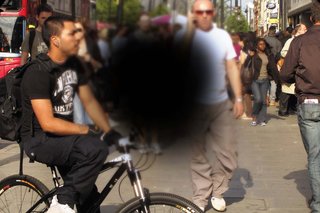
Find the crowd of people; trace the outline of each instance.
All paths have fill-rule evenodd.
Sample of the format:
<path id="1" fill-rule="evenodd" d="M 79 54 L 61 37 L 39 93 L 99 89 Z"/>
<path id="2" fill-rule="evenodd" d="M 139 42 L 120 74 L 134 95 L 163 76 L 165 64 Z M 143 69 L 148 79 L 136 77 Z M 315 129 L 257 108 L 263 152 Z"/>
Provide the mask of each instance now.
<path id="1" fill-rule="evenodd" d="M 237 54 L 236 60 L 241 73 L 243 89 L 242 88 L 245 108 L 245 112 L 240 118 L 246 120 L 251 120 L 251 125 L 254 126 L 260 125 L 265 126 L 269 120 L 267 113 L 267 106 L 275 106 L 279 108 L 278 112 L 278 116 L 285 117 L 296 114 L 296 108 L 297 102 L 294 90 L 294 84 L 282 83 L 280 79 L 280 71 L 291 42 L 294 38 L 305 33 L 307 30 L 306 24 L 300 23 L 293 28 L 288 26 L 284 32 L 277 32 L 275 27 L 271 26 L 265 36 L 257 37 L 255 33 L 253 32 L 242 33 L 242 32 L 232 34 L 233 44 Z"/>
<path id="2" fill-rule="evenodd" d="M 319 103 L 320 99 L 319 80 L 319 67 L 316 61 L 320 55 L 319 49 L 320 21 L 320 1 L 313 1 L 311 8 L 310 20 L 313 26 L 307 28 L 304 23 L 299 23 L 294 28 L 288 27 L 285 32 L 276 33 L 275 28 L 271 26 L 267 35 L 263 38 L 249 39 L 244 45 L 243 49 L 247 56 L 244 63 L 239 61 L 243 76 L 244 94 L 251 93 L 253 101 L 253 108 L 252 112 L 246 110 L 246 115 L 242 117 L 252 119 L 251 125 L 254 126 L 258 125 L 265 126 L 267 119 L 266 114 L 267 106 L 278 102 L 279 110 L 277 115 L 285 117 L 291 114 L 297 114 L 298 122 L 303 143 L 307 154 L 308 166 L 312 197 L 309 203 L 310 207 L 312 213 L 320 212 L 320 201 L 319 154 L 320 150 L 319 141 Z M 244 75 L 243 73 L 252 71 L 252 79 L 248 81 L 249 75 Z M 252 102 L 246 102 L 247 109 L 251 109 Z"/>

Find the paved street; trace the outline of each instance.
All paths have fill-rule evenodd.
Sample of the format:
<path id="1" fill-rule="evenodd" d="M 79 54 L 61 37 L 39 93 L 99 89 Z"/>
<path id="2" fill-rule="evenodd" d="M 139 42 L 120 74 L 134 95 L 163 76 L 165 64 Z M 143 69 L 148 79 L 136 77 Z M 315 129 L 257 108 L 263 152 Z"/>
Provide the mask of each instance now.
<path id="1" fill-rule="evenodd" d="M 236 121 L 237 125 L 237 129 L 239 156 L 239 167 L 236 171 L 231 183 L 230 190 L 225 194 L 228 205 L 227 212 L 234 213 L 307 213 L 311 211 L 307 208 L 307 201 L 310 197 L 310 191 L 306 167 L 306 155 L 301 141 L 297 123 L 296 122 L 296 116 L 291 116 L 287 118 L 283 118 L 276 116 L 276 107 L 269 107 L 270 120 L 267 126 L 262 127 L 260 126 L 253 127 L 249 125 L 249 121 L 240 120 Z M 177 194 L 190 199 L 192 191 L 189 175 L 188 154 L 188 146 L 181 146 L 184 139 L 180 139 L 180 143 L 174 143 L 174 139 L 171 143 L 165 142 L 171 145 L 165 147 L 163 155 L 155 157 L 154 155 L 142 156 L 136 151 L 133 151 L 134 160 L 142 170 L 142 180 L 145 187 L 149 188 L 151 192 L 168 192 Z M 18 172 L 18 165 L 19 151 L 18 147 L 15 143 L 0 141 L 0 179 Z M 120 193 L 123 200 L 127 200 L 133 196 L 132 189 L 130 183 L 126 177 L 121 184 L 119 191 L 119 186 L 115 187 L 111 194 L 103 204 L 102 212 L 113 212 L 121 201 L 119 194 Z M 52 183 L 49 169 L 44 165 L 36 163 L 28 163 L 26 158 L 24 166 L 25 173 L 36 177 L 45 183 L 47 186 L 52 187 Z M 112 170 L 101 175 L 98 180 L 98 187 L 101 188 L 112 172 Z M 117 155 L 114 153 L 108 159 Z M 208 212 L 216 212 L 212 210 Z"/>

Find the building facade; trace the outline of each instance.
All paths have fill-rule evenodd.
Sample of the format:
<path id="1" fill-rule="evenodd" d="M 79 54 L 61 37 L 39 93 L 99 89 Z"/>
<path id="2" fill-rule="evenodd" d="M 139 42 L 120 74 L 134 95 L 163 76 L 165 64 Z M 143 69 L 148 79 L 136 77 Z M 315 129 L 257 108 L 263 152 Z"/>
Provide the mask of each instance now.
<path id="1" fill-rule="evenodd" d="M 288 25 L 294 26 L 299 23 L 302 23 L 308 25 L 306 26 L 311 26 L 310 16 L 311 14 L 310 7 L 311 9 L 312 0 L 289 0 L 290 4 L 287 9 L 288 23 Z"/>
<path id="2" fill-rule="evenodd" d="M 280 27 L 280 12 L 279 14 L 280 9 L 280 5 L 278 0 L 254 0 L 254 26 L 253 30 L 256 31 L 257 35 L 259 36 L 263 36 L 267 33 L 268 29 L 271 26 L 275 26 L 279 31 Z"/>
<path id="3" fill-rule="evenodd" d="M 271 25 L 275 25 L 278 30 L 285 30 L 289 26 L 295 27 L 294 26 L 299 23 L 303 23 L 307 25 L 307 26 L 311 26 L 310 15 L 311 13 L 310 8 L 313 0 L 254 0 L 254 21 L 253 28 L 257 33 L 257 35 L 261 35 L 265 34 L 267 30 Z"/>

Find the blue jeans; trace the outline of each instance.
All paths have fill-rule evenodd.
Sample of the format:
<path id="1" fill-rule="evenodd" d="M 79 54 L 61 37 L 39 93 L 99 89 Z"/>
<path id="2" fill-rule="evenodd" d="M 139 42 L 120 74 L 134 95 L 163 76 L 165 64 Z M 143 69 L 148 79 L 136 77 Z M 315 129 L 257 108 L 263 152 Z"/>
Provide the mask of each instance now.
<path id="1" fill-rule="evenodd" d="M 303 143 L 308 156 L 308 170 L 311 183 L 312 196 L 312 200 L 310 206 L 312 213 L 320 213 L 320 104 L 300 104 L 298 107 L 298 122 Z"/>
<path id="2" fill-rule="evenodd" d="M 265 122 L 267 118 L 267 106 L 266 99 L 268 90 L 270 86 L 270 84 L 269 79 L 264 79 L 262 80 L 257 80 L 253 81 L 251 86 L 253 95 L 254 97 L 253 111 L 252 115 L 257 118 L 257 121 L 261 122 Z"/>
<path id="3" fill-rule="evenodd" d="M 83 124 L 93 124 L 93 122 L 86 112 L 82 104 L 78 95 L 79 94 L 76 94 L 73 101 L 74 106 L 73 119 L 74 123 Z"/>

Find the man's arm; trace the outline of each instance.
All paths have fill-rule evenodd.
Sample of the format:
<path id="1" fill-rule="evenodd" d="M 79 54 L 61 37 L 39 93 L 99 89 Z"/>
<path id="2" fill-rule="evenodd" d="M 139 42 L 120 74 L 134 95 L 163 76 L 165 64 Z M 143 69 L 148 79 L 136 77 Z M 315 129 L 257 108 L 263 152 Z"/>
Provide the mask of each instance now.
<path id="1" fill-rule="evenodd" d="M 21 54 L 21 58 L 20 65 L 24 65 L 26 63 L 28 56 L 29 53 L 27 52 L 22 52 Z"/>
<path id="2" fill-rule="evenodd" d="M 280 53 L 282 49 L 282 44 L 277 38 L 276 47 L 276 53 Z M 276 54 L 275 57 L 277 56 Z"/>
<path id="3" fill-rule="evenodd" d="M 234 59 L 229 59 L 231 60 L 226 60 L 226 69 L 228 78 L 232 88 L 233 92 L 235 96 L 234 109 L 234 115 L 236 118 L 240 117 L 243 113 L 244 108 L 243 110 L 242 95 L 242 86 L 240 76 L 240 72 L 238 68 Z"/>
<path id="4" fill-rule="evenodd" d="M 290 45 L 289 49 L 285 58 L 284 63 L 281 69 L 280 76 L 281 80 L 285 83 L 295 83 L 295 69 L 298 65 L 299 57 L 299 46 L 300 40 L 298 36 L 297 38 L 293 39 L 293 40 Z"/>
<path id="5" fill-rule="evenodd" d="M 86 111 L 95 124 L 101 129 L 105 132 L 109 132 L 111 128 L 110 127 L 108 120 L 108 118 L 104 111 L 102 107 L 96 99 L 93 94 L 89 86 L 87 84 L 85 85 L 79 86 L 79 97 Z"/>
<path id="6" fill-rule="evenodd" d="M 24 65 L 26 62 L 28 58 L 29 52 L 29 45 L 30 33 L 28 33 L 30 32 L 26 33 L 26 35 L 21 45 L 21 60 L 20 65 Z"/>
<path id="7" fill-rule="evenodd" d="M 87 134 L 89 130 L 89 126 L 77 124 L 54 117 L 51 100 L 47 99 L 32 99 L 31 102 L 32 107 L 35 114 L 43 131 L 57 135 L 68 135 L 83 134 Z"/>
<path id="8" fill-rule="evenodd" d="M 291 38 L 287 40 L 282 49 L 280 53 L 281 53 L 281 55 L 283 58 L 286 57 L 287 53 L 293 39 Z"/>

